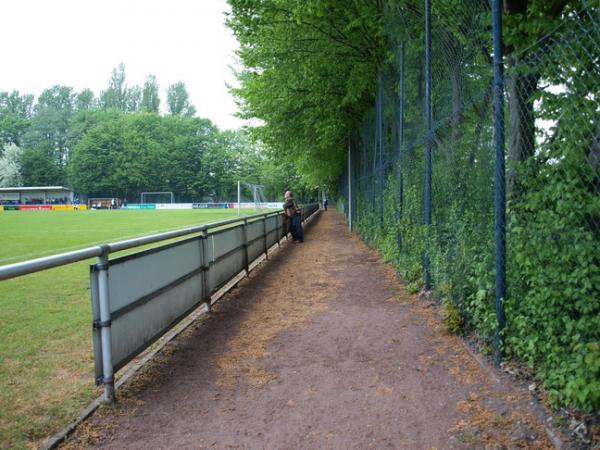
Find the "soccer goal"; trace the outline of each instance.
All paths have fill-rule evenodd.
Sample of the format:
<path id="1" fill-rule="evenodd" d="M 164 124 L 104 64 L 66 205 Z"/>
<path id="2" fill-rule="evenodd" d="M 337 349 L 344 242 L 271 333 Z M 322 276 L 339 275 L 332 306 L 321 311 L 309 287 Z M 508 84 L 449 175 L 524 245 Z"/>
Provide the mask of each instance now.
<path id="1" fill-rule="evenodd" d="M 174 196 L 173 192 L 141 192 L 141 198 L 140 203 L 145 204 L 161 204 L 174 203 Z"/>
<path id="2" fill-rule="evenodd" d="M 264 186 L 260 185 L 248 184 L 248 188 L 252 191 L 253 200 L 256 210 L 261 211 L 266 209 L 266 202 L 264 194 Z"/>
<path id="3" fill-rule="evenodd" d="M 264 187 L 265 186 L 242 182 L 238 182 L 238 200 L 237 205 L 238 211 L 238 215 L 240 215 L 240 207 L 254 207 L 255 212 L 261 212 L 268 208 L 264 195 Z"/>

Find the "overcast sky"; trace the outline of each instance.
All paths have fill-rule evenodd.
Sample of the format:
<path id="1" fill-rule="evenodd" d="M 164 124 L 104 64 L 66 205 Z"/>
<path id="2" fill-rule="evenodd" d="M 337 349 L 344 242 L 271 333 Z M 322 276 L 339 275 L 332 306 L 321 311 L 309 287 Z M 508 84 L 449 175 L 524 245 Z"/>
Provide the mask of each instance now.
<path id="1" fill-rule="evenodd" d="M 235 79 L 230 68 L 235 62 L 236 41 L 224 24 L 224 12 L 229 8 L 225 0 L 0 0 L 0 44 L 2 60 L 0 71 L 0 91 L 16 90 L 38 96 L 43 89 L 59 84 L 71 86 L 77 90 L 89 88 L 96 94 L 107 88 L 112 69 L 122 62 L 126 65 L 127 85 L 142 85 L 149 74 L 155 75 L 160 86 L 161 96 L 161 110 L 166 108 L 166 87 L 178 81 L 183 81 L 200 116 L 209 118 L 221 129 L 239 128 L 243 122 L 233 116 L 236 106 L 224 83 L 235 84 Z"/>

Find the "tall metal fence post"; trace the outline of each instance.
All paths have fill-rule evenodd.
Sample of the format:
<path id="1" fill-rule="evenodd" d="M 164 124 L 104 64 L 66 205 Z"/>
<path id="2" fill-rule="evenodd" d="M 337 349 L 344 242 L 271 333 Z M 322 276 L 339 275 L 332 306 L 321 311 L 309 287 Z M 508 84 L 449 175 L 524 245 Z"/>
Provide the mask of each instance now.
<path id="1" fill-rule="evenodd" d="M 352 186 L 351 181 L 352 183 L 351 170 L 351 141 L 349 138 L 348 143 L 348 212 L 349 230 L 351 233 L 353 229 L 352 216 Z"/>
<path id="2" fill-rule="evenodd" d="M 102 246 L 103 254 L 97 257 L 96 266 L 98 270 L 98 287 L 99 299 L 101 338 L 102 354 L 103 382 L 104 391 L 103 396 L 104 401 L 110 403 L 114 403 L 115 399 L 114 378 L 112 359 L 111 332 L 111 316 L 109 299 L 108 280 L 108 269 L 109 265 L 108 261 L 109 247 L 105 245 Z"/>
<path id="3" fill-rule="evenodd" d="M 495 366 L 499 367 L 502 356 L 502 345 L 503 341 L 502 334 L 505 324 L 504 300 L 506 295 L 506 279 L 505 256 L 506 252 L 505 205 L 505 165 L 504 130 L 503 93 L 504 89 L 502 43 L 502 0 L 492 0 L 493 63 L 494 77 L 494 134 L 495 156 L 495 187 L 494 191 L 495 209 L 496 279 L 495 305 L 496 309 L 497 323 L 495 338 Z"/>
<path id="4" fill-rule="evenodd" d="M 398 59 L 399 59 L 399 87 L 398 124 L 398 179 L 398 184 L 399 204 L 397 207 L 397 211 L 396 220 L 399 222 L 401 218 L 403 206 L 403 157 L 404 135 L 405 96 L 405 45 L 404 42 L 400 44 Z M 402 238 L 399 227 L 398 228 L 398 232 L 396 236 L 398 248 L 400 250 Z"/>
<path id="5" fill-rule="evenodd" d="M 425 247 L 423 260 L 424 278 L 425 289 L 431 289 L 430 259 L 429 254 L 431 217 L 432 215 L 432 179 L 431 168 L 432 160 L 432 122 L 431 99 L 431 0 L 425 0 L 425 103 L 424 107 L 425 113 L 425 126 L 426 130 L 425 149 L 425 169 L 424 192 L 424 214 L 425 236 Z"/>
<path id="6" fill-rule="evenodd" d="M 379 226 L 383 228 L 384 216 L 384 207 L 385 191 L 384 168 L 384 109 L 384 84 L 383 73 L 381 70 L 378 75 L 377 84 L 377 104 L 378 114 L 377 135 L 379 139 L 377 145 L 376 152 L 378 152 L 378 159 L 377 174 L 376 178 L 378 183 L 379 191 Z"/>

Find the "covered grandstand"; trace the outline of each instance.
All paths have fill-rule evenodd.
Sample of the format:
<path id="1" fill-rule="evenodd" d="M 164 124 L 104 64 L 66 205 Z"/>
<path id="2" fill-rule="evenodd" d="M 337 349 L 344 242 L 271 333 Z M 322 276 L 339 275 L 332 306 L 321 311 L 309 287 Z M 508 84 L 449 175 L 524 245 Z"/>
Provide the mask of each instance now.
<path id="1" fill-rule="evenodd" d="M 40 187 L 10 187 L 0 188 L 0 205 L 44 205 L 73 204 L 75 197 L 73 192 L 70 188 L 61 186 L 44 186 Z"/>

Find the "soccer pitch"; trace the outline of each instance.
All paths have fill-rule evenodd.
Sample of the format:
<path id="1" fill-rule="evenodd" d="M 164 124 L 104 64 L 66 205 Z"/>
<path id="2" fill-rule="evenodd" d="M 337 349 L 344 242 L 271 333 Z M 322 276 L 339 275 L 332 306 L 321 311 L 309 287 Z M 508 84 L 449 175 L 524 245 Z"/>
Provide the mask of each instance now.
<path id="1" fill-rule="evenodd" d="M 92 259 L 1 282 L 0 283 L 0 448 L 28 448 L 59 429 L 78 415 L 80 411 L 97 393 L 94 386 L 91 324 L 92 320 L 89 286 L 89 265 L 95 261 Z M 0 265 L 46 256 L 105 243 L 223 220 L 237 216 L 237 210 L 221 209 L 197 210 L 130 210 L 0 212 Z M 243 214 L 254 214 L 253 210 L 242 210 Z"/>

